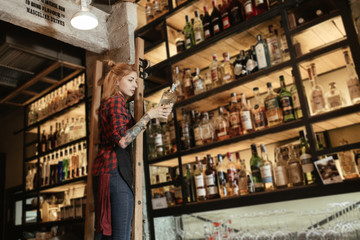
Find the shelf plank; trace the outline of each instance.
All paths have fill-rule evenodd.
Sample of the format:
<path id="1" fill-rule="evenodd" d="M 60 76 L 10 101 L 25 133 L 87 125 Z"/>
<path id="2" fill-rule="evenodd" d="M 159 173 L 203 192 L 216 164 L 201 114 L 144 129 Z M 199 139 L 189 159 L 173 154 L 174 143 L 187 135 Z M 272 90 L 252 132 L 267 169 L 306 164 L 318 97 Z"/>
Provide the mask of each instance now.
<path id="1" fill-rule="evenodd" d="M 43 186 L 39 188 L 40 193 L 55 192 L 63 192 L 67 190 L 68 188 L 73 187 L 86 186 L 86 184 L 87 176 L 82 176 L 84 177 L 81 177 L 69 180 L 64 181 L 60 183 L 47 186 Z"/>

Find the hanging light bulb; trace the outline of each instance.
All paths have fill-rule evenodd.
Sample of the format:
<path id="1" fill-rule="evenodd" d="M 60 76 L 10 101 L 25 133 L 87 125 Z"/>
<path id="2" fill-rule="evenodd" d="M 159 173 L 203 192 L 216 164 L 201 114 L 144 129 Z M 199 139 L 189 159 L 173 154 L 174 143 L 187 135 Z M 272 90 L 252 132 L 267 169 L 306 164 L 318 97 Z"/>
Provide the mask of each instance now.
<path id="1" fill-rule="evenodd" d="M 98 25 L 98 20 L 96 16 L 92 13 L 91 13 L 87 7 L 86 0 L 81 0 L 81 10 L 73 15 L 70 22 L 73 27 L 80 30 L 90 30 L 94 28 Z"/>

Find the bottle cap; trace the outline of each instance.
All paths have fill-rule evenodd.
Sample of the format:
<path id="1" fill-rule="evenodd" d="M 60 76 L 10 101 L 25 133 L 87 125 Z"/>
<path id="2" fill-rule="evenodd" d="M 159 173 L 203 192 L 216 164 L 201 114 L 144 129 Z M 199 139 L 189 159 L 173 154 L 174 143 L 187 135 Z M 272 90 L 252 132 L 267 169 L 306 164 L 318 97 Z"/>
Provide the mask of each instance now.
<path id="1" fill-rule="evenodd" d="M 258 87 L 254 87 L 253 90 L 254 91 L 259 91 L 259 88 Z"/>
<path id="2" fill-rule="evenodd" d="M 231 152 L 227 152 L 227 158 L 230 159 L 231 159 L 232 155 Z"/>
<path id="3" fill-rule="evenodd" d="M 267 84 L 266 84 L 268 88 L 271 88 L 272 86 L 271 82 L 267 82 Z"/>
<path id="4" fill-rule="evenodd" d="M 251 144 L 251 148 L 252 150 L 256 150 L 256 144 Z"/>
<path id="5" fill-rule="evenodd" d="M 221 162 L 222 160 L 222 155 L 220 154 L 218 154 L 218 162 Z"/>
<path id="6" fill-rule="evenodd" d="M 236 93 L 231 93 L 231 97 L 236 97 Z"/>

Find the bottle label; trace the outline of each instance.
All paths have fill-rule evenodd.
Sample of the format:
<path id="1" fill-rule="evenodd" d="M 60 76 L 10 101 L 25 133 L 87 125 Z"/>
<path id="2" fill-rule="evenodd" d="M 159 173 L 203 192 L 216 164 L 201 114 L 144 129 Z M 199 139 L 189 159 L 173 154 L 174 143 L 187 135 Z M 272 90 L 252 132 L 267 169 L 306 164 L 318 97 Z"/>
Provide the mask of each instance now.
<path id="1" fill-rule="evenodd" d="M 303 154 L 300 156 L 300 160 L 303 172 L 305 173 L 309 172 L 313 172 L 314 170 L 314 166 L 312 162 L 312 156 L 309 154 Z"/>
<path id="2" fill-rule="evenodd" d="M 197 188 L 205 187 L 204 186 L 204 180 L 203 175 L 199 175 L 195 176 L 195 183 Z"/>
<path id="3" fill-rule="evenodd" d="M 155 147 L 157 147 L 163 145 L 163 143 L 162 134 L 156 133 L 154 135 L 154 143 Z"/>
<path id="4" fill-rule="evenodd" d="M 186 47 L 190 47 L 191 46 L 191 42 L 190 33 L 189 35 L 185 35 L 185 43 Z"/>
<path id="5" fill-rule="evenodd" d="M 256 45 L 255 48 L 257 59 L 259 70 L 264 68 L 268 67 L 268 65 L 265 53 L 265 47 L 263 43 L 260 43 Z"/>
<path id="6" fill-rule="evenodd" d="M 240 112 L 241 120 L 241 121 L 243 129 L 247 130 L 251 130 L 253 129 L 251 117 L 251 112 L 249 111 L 242 111 Z"/>
<path id="7" fill-rule="evenodd" d="M 278 113 L 279 105 L 278 101 L 276 97 L 271 98 L 266 100 L 265 101 L 266 114 L 268 121 L 276 121 L 280 119 L 280 115 Z"/>
<path id="8" fill-rule="evenodd" d="M 177 49 L 183 49 L 184 43 L 184 41 L 180 40 L 182 41 L 177 41 L 176 44 Z"/>
<path id="9" fill-rule="evenodd" d="M 280 102 L 283 112 L 284 115 L 293 115 L 292 110 L 293 112 L 293 109 L 291 101 L 291 97 L 289 96 L 284 96 L 280 98 Z"/>
<path id="10" fill-rule="evenodd" d="M 194 32 L 195 32 L 195 39 L 197 43 L 202 41 L 203 39 L 202 40 L 202 35 L 201 28 L 199 27 L 197 28 L 196 28 Z"/>
<path id="11" fill-rule="evenodd" d="M 360 86 L 359 79 L 354 77 L 352 78 L 350 78 L 347 83 L 348 88 L 351 100 L 353 100 L 359 98 L 360 98 Z"/>
<path id="12" fill-rule="evenodd" d="M 200 91 L 204 89 L 204 87 L 203 80 L 195 77 L 194 78 L 193 80 L 195 91 Z"/>
<path id="13" fill-rule="evenodd" d="M 340 95 L 334 95 L 336 96 L 331 96 L 327 98 L 329 106 L 331 107 L 329 108 L 334 108 L 339 107 L 343 104 L 342 103 Z"/>
<path id="14" fill-rule="evenodd" d="M 236 170 L 234 169 L 228 169 L 227 172 L 227 178 L 229 183 L 233 183 L 235 180 Z"/>
<path id="15" fill-rule="evenodd" d="M 221 16 L 223 17 L 222 20 L 223 24 L 223 28 L 226 29 L 230 27 L 229 16 L 228 18 L 227 13 L 226 11 L 226 16 Z M 224 13 L 223 15 L 225 15 Z"/>
<path id="16" fill-rule="evenodd" d="M 243 68 L 242 64 L 238 63 L 237 62 L 234 66 L 234 75 L 236 76 L 240 76 L 242 72 Z"/>
<path id="17" fill-rule="evenodd" d="M 271 165 L 265 165 L 260 168 L 262 180 L 265 183 L 272 183 L 273 181 L 271 167 Z"/>
<path id="18" fill-rule="evenodd" d="M 213 30 L 214 34 L 215 34 L 219 32 L 220 32 L 220 28 L 218 23 L 215 23 L 213 26 Z M 218 20 L 218 18 L 215 18 L 211 21 L 214 22 Z"/>
<path id="19" fill-rule="evenodd" d="M 225 136 L 229 134 L 226 129 L 227 128 L 221 127 L 222 128 L 218 129 L 217 133 L 217 137 L 219 138 L 223 136 Z"/>
<path id="20" fill-rule="evenodd" d="M 205 38 L 209 38 L 211 35 L 210 29 L 206 29 L 204 32 Z"/>
<path id="21" fill-rule="evenodd" d="M 242 192 L 248 191 L 248 186 L 246 174 L 244 174 L 244 176 L 239 177 L 239 184 L 238 182 L 239 187 L 239 191 Z"/>
<path id="22" fill-rule="evenodd" d="M 198 188 L 196 192 L 197 194 L 198 199 L 200 197 L 205 197 L 206 195 L 206 193 L 205 188 Z"/>
<path id="23" fill-rule="evenodd" d="M 205 182 L 206 186 L 210 186 L 215 185 L 215 176 L 213 172 L 212 174 L 208 175 L 205 176 Z"/>
<path id="24" fill-rule="evenodd" d="M 201 142 L 202 140 L 201 131 L 199 126 L 197 127 L 195 127 L 194 130 L 194 137 L 196 142 Z"/>
<path id="25" fill-rule="evenodd" d="M 248 15 L 252 14 L 253 13 L 252 2 L 251 0 L 247 0 L 244 4 L 245 14 Z"/>
<path id="26" fill-rule="evenodd" d="M 226 181 L 227 177 L 225 172 L 221 171 L 217 171 L 217 173 L 219 184 L 224 186 L 226 185 Z"/>
<path id="27" fill-rule="evenodd" d="M 223 81 L 225 82 L 230 80 L 231 78 L 231 74 L 229 73 L 225 73 L 223 76 Z"/>
<path id="28" fill-rule="evenodd" d="M 295 89 L 292 89 L 291 94 L 292 94 L 292 98 L 293 106 L 295 109 L 300 108 L 300 102 L 298 94 L 297 88 L 293 88 Z"/>
<path id="29" fill-rule="evenodd" d="M 254 116 L 253 114 L 254 118 L 255 126 L 257 128 L 261 127 L 265 127 L 266 125 L 265 118 L 265 114 L 263 110 L 262 112 L 262 110 L 258 104 L 255 104 L 254 107 Z"/>
<path id="30" fill-rule="evenodd" d="M 262 187 L 262 182 L 260 169 L 256 167 L 251 167 L 251 170 L 254 183 L 260 183 Z"/>
<path id="31" fill-rule="evenodd" d="M 323 110 L 325 107 L 325 103 L 323 95 L 323 92 L 320 90 L 314 90 L 312 94 L 313 104 L 314 109 L 315 113 L 317 111 Z"/>
<path id="32" fill-rule="evenodd" d="M 248 71 L 252 72 L 257 66 L 257 62 L 252 59 L 248 59 L 248 61 L 246 63 L 246 67 Z"/>
<path id="33" fill-rule="evenodd" d="M 181 186 L 177 187 L 174 187 L 174 194 L 175 198 L 182 198 L 182 195 Z"/>
<path id="34" fill-rule="evenodd" d="M 219 79 L 218 77 L 218 73 L 216 68 L 212 68 L 211 71 L 211 75 L 212 81 L 213 83 L 217 83 Z"/>
<path id="35" fill-rule="evenodd" d="M 217 186 L 216 186 L 212 185 L 214 186 L 209 186 L 207 187 L 207 191 L 208 195 L 214 195 L 218 194 L 218 191 Z"/>
<path id="36" fill-rule="evenodd" d="M 288 165 L 289 167 L 288 171 L 289 175 L 289 181 L 293 184 L 302 183 L 303 179 L 302 175 L 302 171 L 301 167 L 299 163 L 291 163 Z"/>
<path id="37" fill-rule="evenodd" d="M 187 77 L 185 78 L 184 79 L 184 87 L 191 87 L 191 83 L 192 79 L 188 77 Z"/>
<path id="38" fill-rule="evenodd" d="M 288 179 L 286 167 L 282 166 L 278 166 L 274 168 L 275 182 L 276 185 L 279 186 L 286 186 L 288 183 Z"/>
<path id="39" fill-rule="evenodd" d="M 281 61 L 281 54 L 279 45 L 276 37 L 270 37 L 272 38 L 267 38 L 267 42 L 269 51 L 270 59 L 271 63 L 279 63 L 277 62 Z"/>
<path id="40" fill-rule="evenodd" d="M 231 127 L 237 127 L 240 123 L 240 115 L 238 111 L 233 111 L 235 112 L 231 112 L 230 115 L 230 121 Z"/>
<path id="41" fill-rule="evenodd" d="M 264 3 L 264 0 L 255 0 L 255 5 L 258 6 L 259 6 L 259 5 Z"/>
<path id="42" fill-rule="evenodd" d="M 212 137 L 212 131 L 211 126 L 208 122 L 208 124 L 203 124 L 201 128 L 201 131 L 203 139 L 211 139 Z"/>
<path id="43" fill-rule="evenodd" d="M 151 10 L 151 6 L 147 6 L 146 9 L 146 15 L 148 18 L 152 15 Z"/>

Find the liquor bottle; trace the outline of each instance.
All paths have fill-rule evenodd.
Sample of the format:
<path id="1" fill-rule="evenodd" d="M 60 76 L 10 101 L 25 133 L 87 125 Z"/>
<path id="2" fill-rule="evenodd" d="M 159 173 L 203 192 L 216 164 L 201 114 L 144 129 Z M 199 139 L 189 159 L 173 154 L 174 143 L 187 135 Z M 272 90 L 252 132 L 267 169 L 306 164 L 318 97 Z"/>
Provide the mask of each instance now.
<path id="1" fill-rule="evenodd" d="M 251 48 L 247 51 L 246 60 L 245 58 L 246 66 L 246 71 L 249 73 L 253 73 L 257 71 L 258 71 L 258 66 L 256 56 L 255 46 L 251 46 Z"/>
<path id="2" fill-rule="evenodd" d="M 218 198 L 220 197 L 217 184 L 217 176 L 216 171 L 213 166 L 213 160 L 210 154 L 207 154 L 207 166 L 205 172 L 205 181 L 206 187 L 207 199 L 213 199 Z"/>
<path id="3" fill-rule="evenodd" d="M 229 14 L 230 24 L 233 26 L 243 21 L 244 17 L 244 12 L 243 7 L 239 0 L 230 0 L 229 10 Z"/>
<path id="4" fill-rule="evenodd" d="M 46 142 L 47 146 L 48 151 L 49 150 L 53 149 L 52 146 L 53 148 L 52 140 L 53 138 L 52 125 L 50 125 L 50 132 L 48 136 L 47 137 L 47 144 Z"/>
<path id="5" fill-rule="evenodd" d="M 273 169 L 272 162 L 268 159 L 268 155 L 264 144 L 261 144 L 260 146 L 261 152 L 261 156 L 262 160 L 261 164 L 260 169 L 262 180 L 264 184 L 265 188 L 266 191 L 275 189 L 274 188 L 274 184 Z"/>
<path id="6" fill-rule="evenodd" d="M 44 153 L 48 151 L 47 146 L 47 141 L 45 133 L 45 130 L 43 130 L 43 132 L 41 136 L 40 145 L 39 144 L 40 148 L 40 152 L 39 150 L 40 153 Z"/>
<path id="7" fill-rule="evenodd" d="M 244 76 L 243 73 L 244 65 L 243 67 L 243 62 L 241 61 L 241 57 L 242 56 L 238 55 L 233 63 L 233 71 L 234 77 L 235 79 L 239 79 L 240 77 Z"/>
<path id="8" fill-rule="evenodd" d="M 153 10 L 154 18 L 157 18 L 161 13 L 160 5 L 160 1 L 158 0 L 154 0 L 153 3 Z"/>
<path id="9" fill-rule="evenodd" d="M 265 109 L 264 102 L 261 97 L 260 94 L 258 86 L 253 88 L 254 96 L 254 104 L 252 109 L 252 113 L 254 121 L 254 124 L 255 130 L 259 130 L 264 129 L 267 125 Z"/>
<path id="10" fill-rule="evenodd" d="M 240 159 L 240 153 L 238 152 L 236 152 L 236 164 L 234 165 L 239 165 L 235 168 L 237 168 L 237 181 L 239 189 L 239 195 L 244 195 L 248 194 L 248 181 L 247 177 L 248 173 L 246 169 L 245 162 L 245 160 L 244 159 Z"/>
<path id="11" fill-rule="evenodd" d="M 287 122 L 295 120 L 295 116 L 293 108 L 292 97 L 291 92 L 289 92 L 286 88 L 284 77 L 282 74 L 279 78 L 280 80 L 280 85 L 281 87 L 279 95 L 279 100 L 283 115 L 283 122 Z"/>
<path id="12" fill-rule="evenodd" d="M 155 188 L 153 191 L 153 198 L 161 198 L 165 196 L 165 191 L 163 187 L 157 187 L 159 188 Z M 160 184 L 160 177 L 157 173 L 156 178 L 156 184 Z"/>
<path id="13" fill-rule="evenodd" d="M 58 124 L 56 121 L 55 126 L 55 130 L 53 134 L 52 133 L 52 138 L 51 142 L 52 148 L 53 149 L 57 148 L 58 146 L 57 138 L 59 129 Z"/>
<path id="14" fill-rule="evenodd" d="M 164 188 L 164 192 L 168 206 L 174 206 L 175 204 L 174 188 L 172 184 L 171 186 L 165 186 Z M 167 172 L 166 175 L 166 182 L 170 182 L 172 181 L 171 176 L 169 172 Z"/>
<path id="15" fill-rule="evenodd" d="M 231 25 L 229 17 L 229 5 L 228 0 L 222 0 L 222 8 L 218 10 L 220 10 L 220 14 L 221 14 L 223 30 L 230 28 Z"/>
<path id="16" fill-rule="evenodd" d="M 195 188 L 194 176 L 192 174 L 190 170 L 191 170 L 191 166 L 190 164 L 186 164 L 186 168 L 185 183 L 186 191 L 185 189 L 186 198 L 187 202 L 194 202 L 196 201 Z"/>
<path id="17" fill-rule="evenodd" d="M 194 33 L 193 28 L 189 20 L 189 16 L 187 15 L 185 15 L 186 23 L 183 30 L 185 38 L 185 48 L 188 49 L 195 45 L 194 37 Z"/>
<path id="18" fill-rule="evenodd" d="M 146 18 L 147 22 L 151 21 L 154 17 L 153 12 L 153 5 L 151 1 L 149 0 L 147 0 L 146 7 L 145 5 Z"/>
<path id="19" fill-rule="evenodd" d="M 177 33 L 177 38 L 175 39 L 175 43 L 177 51 L 177 53 L 180 53 L 186 50 L 185 45 L 185 40 L 184 42 L 182 31 L 179 30 Z"/>
<path id="20" fill-rule="evenodd" d="M 308 68 L 309 79 L 312 85 L 311 93 L 310 95 L 312 106 L 312 110 L 314 114 L 323 113 L 325 110 L 325 103 L 324 92 L 322 86 L 319 85 L 317 81 L 317 77 L 314 63 L 312 63 L 310 68 Z"/>
<path id="21" fill-rule="evenodd" d="M 180 175 L 180 171 L 178 167 L 176 169 L 176 175 L 174 179 L 174 193 L 175 203 L 177 204 L 181 204 L 183 203 L 182 188 L 182 180 Z"/>
<path id="22" fill-rule="evenodd" d="M 296 119 L 300 119 L 303 118 L 303 114 L 302 111 L 299 97 L 293 73 L 293 69 L 292 72 L 292 74 L 293 84 L 290 89 L 291 94 L 292 96 L 292 100 L 293 106 L 295 117 Z"/>
<path id="23" fill-rule="evenodd" d="M 160 8 L 161 12 L 163 12 L 169 10 L 168 0 L 160 0 Z"/>
<path id="24" fill-rule="evenodd" d="M 273 169 L 274 175 L 274 182 L 276 186 L 276 188 L 285 188 L 288 186 L 289 180 L 287 172 L 287 165 L 285 161 L 283 161 L 283 158 L 280 151 L 280 148 L 276 148 L 275 153 L 275 165 Z"/>
<path id="25" fill-rule="evenodd" d="M 230 136 L 233 137 L 238 136 L 243 134 L 242 132 L 240 116 L 240 106 L 238 102 L 237 103 L 237 98 L 236 93 L 231 93 L 231 101 L 229 109 L 230 115 Z"/>
<path id="26" fill-rule="evenodd" d="M 220 64 L 218 62 L 217 55 L 215 54 L 213 54 L 213 59 L 212 63 L 211 63 L 209 68 L 210 68 L 212 83 L 212 87 L 214 88 L 222 85 L 222 81 L 221 70 Z"/>
<path id="27" fill-rule="evenodd" d="M 329 85 L 329 92 L 327 92 L 325 96 L 326 98 L 328 109 L 331 110 L 339 109 L 339 108 L 343 107 L 343 100 L 342 95 L 338 88 L 336 87 L 336 83 L 334 82 L 330 82 Z"/>
<path id="28" fill-rule="evenodd" d="M 186 68 L 185 71 L 183 83 L 183 89 L 185 97 L 186 98 L 188 98 L 194 95 L 194 88 L 192 78 L 191 72 L 190 68 Z"/>
<path id="29" fill-rule="evenodd" d="M 302 168 L 304 176 L 305 184 L 308 185 L 315 183 L 316 180 L 315 171 L 314 165 L 312 161 L 312 157 L 310 153 L 310 150 L 309 145 L 305 136 L 305 132 L 306 131 L 303 130 L 299 131 L 300 139 L 300 161 Z"/>
<path id="30" fill-rule="evenodd" d="M 282 57 L 280 47 L 281 45 L 280 40 L 276 34 L 274 32 L 273 25 L 269 25 L 268 27 L 269 31 L 269 35 L 266 40 L 268 46 L 270 62 L 271 66 L 278 64 L 282 62 Z"/>
<path id="31" fill-rule="evenodd" d="M 212 88 L 212 81 L 211 74 L 207 73 L 205 73 L 205 76 L 204 83 L 206 91 L 211 90 Z"/>
<path id="32" fill-rule="evenodd" d="M 211 21 L 211 18 L 209 14 L 207 6 L 205 4 L 204 9 L 204 16 L 202 20 L 204 32 L 204 36 L 206 40 L 212 36 L 213 36 L 213 29 Z"/>
<path id="33" fill-rule="evenodd" d="M 239 188 L 237 184 L 237 180 L 236 178 L 237 172 L 235 164 L 232 160 L 232 154 L 229 152 L 227 152 L 228 165 L 227 166 L 227 188 L 228 196 L 235 196 L 239 195 Z"/>
<path id="34" fill-rule="evenodd" d="M 218 116 L 215 121 L 215 137 L 216 141 L 220 141 L 231 138 L 230 137 L 229 126 L 228 120 L 225 118 L 224 113 L 223 107 L 219 106 L 221 107 L 218 107 Z"/>
<path id="35" fill-rule="evenodd" d="M 243 133 L 244 134 L 246 134 L 254 132 L 255 130 L 253 118 L 251 111 L 251 109 L 248 104 L 246 100 L 245 95 L 244 93 L 241 93 L 241 104 L 240 115 Z"/>
<path id="36" fill-rule="evenodd" d="M 203 77 L 200 74 L 200 70 L 199 68 L 195 68 L 195 72 L 196 74 L 193 78 L 192 80 L 194 89 L 194 94 L 196 95 L 201 93 L 205 91 L 205 86 Z"/>
<path id="37" fill-rule="evenodd" d="M 250 19 L 252 17 L 256 15 L 253 0 L 242 0 L 242 3 L 243 5 L 246 18 L 246 20 Z"/>
<path id="38" fill-rule="evenodd" d="M 224 60 L 222 64 L 221 65 L 221 72 L 223 84 L 225 84 L 232 81 L 234 79 L 233 72 L 232 68 L 231 67 L 229 54 L 228 52 L 224 52 L 223 55 Z"/>
<path id="39" fill-rule="evenodd" d="M 152 119 L 153 128 L 154 144 L 156 153 L 156 157 L 160 157 L 164 156 L 164 141 L 162 133 L 163 133 L 161 127 L 159 119 Z"/>
<path id="40" fill-rule="evenodd" d="M 40 182 L 40 186 L 42 186 L 46 185 L 46 157 L 43 157 L 42 163 L 41 161 L 40 163 L 41 175 Z"/>
<path id="41" fill-rule="evenodd" d="M 87 152 L 87 146 L 86 142 L 83 142 L 83 144 L 82 151 L 80 155 L 82 160 L 82 167 L 84 175 L 88 175 L 88 169 Z"/>
<path id="42" fill-rule="evenodd" d="M 206 200 L 206 192 L 204 179 L 204 175 L 202 170 L 201 169 L 200 164 L 201 166 L 200 159 L 197 155 L 196 157 L 196 168 L 194 171 L 194 176 L 196 188 L 196 197 L 197 201 L 202 201 Z"/>
<path id="43" fill-rule="evenodd" d="M 353 153 L 349 150 L 341 152 L 338 155 L 343 177 L 345 178 L 343 179 L 350 179 L 357 178 L 359 177 L 359 173 L 355 162 L 354 159 Z M 347 140 L 343 139 L 341 139 L 340 142 L 340 146 L 347 145 L 349 144 Z"/>
<path id="44" fill-rule="evenodd" d="M 177 99 L 177 97 L 176 92 L 175 92 L 178 85 L 178 83 L 173 83 L 170 89 L 164 91 L 159 102 L 158 106 L 169 105 L 170 105 L 171 108 L 175 103 Z"/>
<path id="45" fill-rule="evenodd" d="M 218 154 L 218 162 L 216 170 L 217 174 L 218 183 L 218 187 L 221 199 L 222 198 L 229 196 L 228 194 L 227 187 L 227 166 L 224 162 L 221 154 Z"/>
<path id="46" fill-rule="evenodd" d="M 191 143 L 191 135 L 190 137 L 191 126 L 190 119 L 187 113 L 185 108 L 183 108 L 182 111 L 181 131 L 181 138 L 182 148 L 183 150 L 190 149 L 192 144 Z"/>
<path id="47" fill-rule="evenodd" d="M 195 122 L 193 126 L 194 138 L 194 142 L 195 146 L 200 146 L 204 144 L 203 141 L 203 139 L 201 131 L 201 126 L 200 121 L 201 123 L 201 117 L 199 112 L 197 115 L 196 113 L 196 118 Z"/>
<path id="48" fill-rule="evenodd" d="M 203 25 L 202 21 L 199 17 L 199 13 L 197 9 L 195 12 L 195 18 L 193 27 L 194 33 L 194 37 L 195 43 L 196 45 L 204 41 L 205 39 Z"/>
<path id="49" fill-rule="evenodd" d="M 66 181 L 68 178 L 68 170 L 69 162 L 68 153 L 68 149 L 65 149 L 64 152 L 64 156 L 62 160 L 62 167 L 63 168 L 59 167 L 59 170 L 61 170 L 60 175 L 61 173 L 61 181 Z"/>
<path id="50" fill-rule="evenodd" d="M 212 124 L 209 118 L 209 116 L 208 112 L 203 112 L 203 116 L 201 120 L 200 125 L 202 137 L 203 144 L 207 144 L 213 142 L 214 138 L 214 129 Z"/>
<path id="51" fill-rule="evenodd" d="M 182 77 L 180 73 L 180 71 L 178 66 L 175 66 L 174 72 L 173 83 L 176 84 L 177 84 L 177 86 L 175 90 L 177 98 L 177 101 L 181 101 L 185 99 L 184 93 L 183 91 L 183 87 L 182 80 L 181 82 Z"/>
<path id="52" fill-rule="evenodd" d="M 265 68 L 270 67 L 270 63 L 269 52 L 268 47 L 266 41 L 263 40 L 261 34 L 260 34 L 258 35 L 257 36 L 257 40 L 258 40 L 255 46 L 255 49 L 258 66 L 258 69 L 261 70 Z"/>
<path id="53" fill-rule="evenodd" d="M 268 90 L 268 94 L 265 98 L 264 104 L 265 103 L 266 116 L 268 124 L 269 127 L 277 125 L 282 123 L 283 119 L 283 115 L 280 106 L 278 98 L 278 96 L 272 89 L 272 87 L 271 82 L 268 82 L 267 85 Z"/>
<path id="54" fill-rule="evenodd" d="M 265 187 L 261 177 L 260 166 L 261 168 L 261 163 L 262 159 L 258 156 L 257 149 L 255 144 L 252 144 L 251 147 L 252 156 L 250 160 L 250 164 L 251 168 L 252 178 L 255 188 L 255 192 L 261 192 L 265 190 Z"/>
<path id="55" fill-rule="evenodd" d="M 212 0 L 213 10 L 210 17 L 211 18 L 211 22 L 213 35 L 216 35 L 223 31 L 222 21 L 222 18 L 220 13 L 216 6 L 216 0 Z"/>
<path id="56" fill-rule="evenodd" d="M 344 54 L 347 70 L 349 74 L 347 82 L 347 85 L 349 92 L 350 97 L 352 104 L 355 104 L 360 102 L 360 85 L 358 76 L 356 72 L 353 64 L 350 59 L 350 57 L 348 51 L 344 51 L 343 54 Z"/>
<path id="57" fill-rule="evenodd" d="M 254 3 L 256 15 L 258 15 L 268 10 L 267 0 L 255 0 Z"/>

